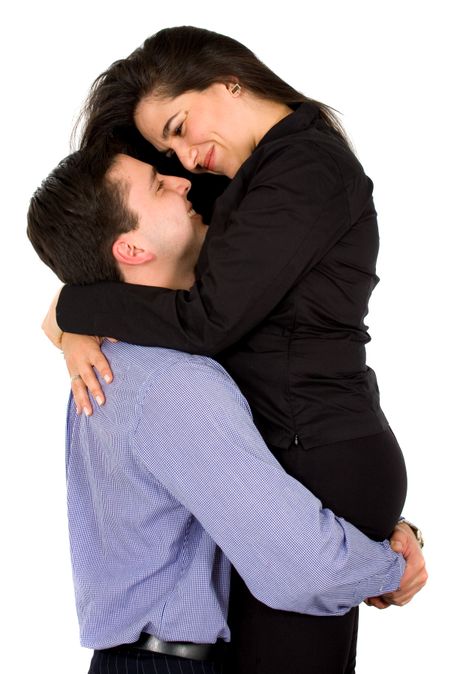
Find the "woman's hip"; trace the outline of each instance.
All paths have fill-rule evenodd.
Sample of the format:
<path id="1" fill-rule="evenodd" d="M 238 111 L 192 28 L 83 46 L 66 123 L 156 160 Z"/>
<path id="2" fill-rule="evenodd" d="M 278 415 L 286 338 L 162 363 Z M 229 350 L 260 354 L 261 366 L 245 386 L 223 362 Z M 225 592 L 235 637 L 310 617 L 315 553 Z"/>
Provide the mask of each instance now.
<path id="1" fill-rule="evenodd" d="M 272 449 L 273 453 L 288 473 L 301 482 L 321 500 L 324 507 L 331 509 L 338 516 L 343 517 L 374 540 L 382 540 L 388 537 L 401 514 L 406 496 L 407 484 L 406 468 L 402 452 L 390 428 L 377 434 L 315 447 L 307 450 L 297 447 L 286 450 Z"/>

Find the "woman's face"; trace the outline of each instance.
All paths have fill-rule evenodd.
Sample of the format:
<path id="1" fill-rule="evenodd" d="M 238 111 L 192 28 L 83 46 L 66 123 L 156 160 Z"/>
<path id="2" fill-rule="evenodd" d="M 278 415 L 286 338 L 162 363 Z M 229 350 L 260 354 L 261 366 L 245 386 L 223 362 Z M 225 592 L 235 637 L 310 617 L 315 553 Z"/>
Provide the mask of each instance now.
<path id="1" fill-rule="evenodd" d="M 158 98 L 150 95 L 139 102 L 135 112 L 135 123 L 141 134 L 159 150 L 165 152 L 175 152 L 185 168 L 193 172 L 207 172 L 225 175 L 232 179 L 246 158 L 250 156 L 256 145 L 256 141 L 252 132 L 242 93 L 231 93 L 232 86 L 216 83 L 202 91 L 190 91 L 174 98 Z"/>

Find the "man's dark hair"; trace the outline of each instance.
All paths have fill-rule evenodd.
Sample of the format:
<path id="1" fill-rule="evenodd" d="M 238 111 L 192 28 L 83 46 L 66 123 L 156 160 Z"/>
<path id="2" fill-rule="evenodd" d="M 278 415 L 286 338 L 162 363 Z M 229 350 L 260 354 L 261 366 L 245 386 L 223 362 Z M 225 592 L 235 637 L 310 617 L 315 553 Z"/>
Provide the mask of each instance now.
<path id="1" fill-rule="evenodd" d="M 113 165 L 116 153 L 94 153 L 84 150 L 69 155 L 51 172 L 34 194 L 29 205 L 27 234 L 38 255 L 64 283 L 87 284 L 102 281 L 119 281 L 123 279 L 112 253 L 112 246 L 119 234 L 137 228 L 138 218 L 126 208 L 123 186 L 108 179 L 107 172 Z"/>

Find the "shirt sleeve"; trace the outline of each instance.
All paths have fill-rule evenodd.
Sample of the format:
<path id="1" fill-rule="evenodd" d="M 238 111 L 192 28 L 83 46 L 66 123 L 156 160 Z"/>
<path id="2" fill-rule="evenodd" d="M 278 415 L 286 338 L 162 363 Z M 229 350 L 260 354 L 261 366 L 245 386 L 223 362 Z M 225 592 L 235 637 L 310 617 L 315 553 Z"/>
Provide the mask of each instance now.
<path id="1" fill-rule="evenodd" d="M 198 354 L 215 355 L 236 342 L 262 321 L 301 277 L 329 251 L 351 225 L 353 213 L 349 211 L 347 192 L 352 189 L 352 203 L 355 194 L 360 192 L 370 199 L 370 182 L 361 171 L 355 171 L 354 184 L 346 185 L 333 159 L 326 152 L 306 146 L 268 152 L 261 160 L 237 209 L 232 212 L 224 232 L 206 237 L 205 269 L 190 292 L 116 283 L 103 283 L 90 286 L 67 286 L 62 290 L 57 309 L 57 320 L 62 330 L 80 333 L 106 335 L 137 344 L 163 346 Z"/>
<path id="2" fill-rule="evenodd" d="M 370 540 L 352 525 L 323 508 L 319 500 L 301 484 L 287 474 L 268 450 L 252 421 L 247 403 L 230 377 L 216 363 L 192 356 L 190 361 L 178 362 L 155 380 L 142 397 L 142 412 L 132 443 L 136 456 L 176 499 L 193 514 L 225 553 L 256 597 L 273 608 L 319 615 L 340 615 L 366 598 L 397 589 L 404 569 L 404 559 L 392 551 L 387 541 L 381 543 Z"/>

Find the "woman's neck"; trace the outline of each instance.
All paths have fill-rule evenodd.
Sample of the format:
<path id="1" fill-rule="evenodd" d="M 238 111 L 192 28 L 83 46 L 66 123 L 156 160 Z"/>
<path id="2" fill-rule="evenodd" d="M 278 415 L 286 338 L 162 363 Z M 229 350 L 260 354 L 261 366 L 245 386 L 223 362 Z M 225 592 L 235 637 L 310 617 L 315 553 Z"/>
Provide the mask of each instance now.
<path id="1" fill-rule="evenodd" d="M 269 130 L 279 122 L 294 111 L 284 103 L 258 98 L 253 96 L 248 99 L 249 108 L 254 116 L 254 147 L 256 147 Z"/>

